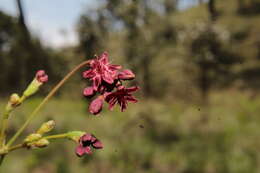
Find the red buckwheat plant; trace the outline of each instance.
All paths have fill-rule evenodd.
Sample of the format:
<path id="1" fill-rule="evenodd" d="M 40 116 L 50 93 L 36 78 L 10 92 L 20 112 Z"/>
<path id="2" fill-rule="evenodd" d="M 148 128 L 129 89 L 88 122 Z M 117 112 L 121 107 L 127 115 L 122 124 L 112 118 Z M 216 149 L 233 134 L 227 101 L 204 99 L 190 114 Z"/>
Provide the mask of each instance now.
<path id="1" fill-rule="evenodd" d="M 83 95 L 89 98 L 94 97 L 92 96 L 99 95 L 89 104 L 89 112 L 95 115 L 99 114 L 101 112 L 103 105 L 104 100 L 109 104 L 109 109 L 111 110 L 117 102 L 121 108 L 122 113 L 126 109 L 128 101 L 129 102 L 137 103 L 137 99 L 131 94 L 139 89 L 137 86 L 127 88 L 124 86 L 122 81 L 127 80 L 132 80 L 135 78 L 135 74 L 130 70 L 126 69 L 121 71 L 122 67 L 119 65 L 114 65 L 110 63 L 108 57 L 108 53 L 104 52 L 101 56 L 96 56 L 96 59 L 90 60 L 89 65 L 89 69 L 83 72 L 82 76 L 92 82 L 92 86 L 88 87 L 83 90 Z"/>
<path id="2" fill-rule="evenodd" d="M 45 135 L 48 133 L 55 127 L 55 122 L 52 120 L 45 122 L 36 130 L 24 138 L 21 143 L 14 145 L 13 144 L 37 114 L 39 111 L 60 88 L 72 75 L 83 67 L 89 68 L 81 75 L 92 84 L 83 90 L 83 95 L 87 98 L 92 100 L 89 106 L 89 112 L 94 115 L 98 115 L 102 110 L 104 102 L 107 102 L 111 111 L 117 103 L 120 107 L 122 112 L 125 111 L 129 102 L 136 103 L 137 99 L 132 94 L 140 88 L 136 86 L 128 87 L 123 85 L 124 81 L 132 80 L 135 78 L 135 74 L 129 69 L 122 69 L 123 66 L 111 64 L 108 58 L 108 54 L 106 52 L 99 56 L 95 56 L 92 60 L 85 61 L 77 66 L 62 79 L 49 93 L 28 117 L 28 118 L 13 136 L 7 142 L 6 137 L 6 130 L 8 127 L 8 122 L 12 113 L 17 107 L 22 105 L 27 99 L 38 91 L 43 84 L 47 82 L 49 77 L 44 70 L 37 71 L 33 80 L 24 91 L 20 97 L 17 93 L 12 93 L 7 103 L 0 121 L 0 156 L 1 158 L 0 163 L 1 165 L 6 155 L 15 150 L 23 148 L 31 149 L 38 148 L 42 148 L 48 146 L 52 140 L 62 138 L 70 139 L 76 143 L 75 154 L 80 157 L 87 155 L 92 154 L 93 149 L 102 149 L 103 145 L 101 141 L 92 134 L 81 131 L 71 131 L 61 134 Z"/>

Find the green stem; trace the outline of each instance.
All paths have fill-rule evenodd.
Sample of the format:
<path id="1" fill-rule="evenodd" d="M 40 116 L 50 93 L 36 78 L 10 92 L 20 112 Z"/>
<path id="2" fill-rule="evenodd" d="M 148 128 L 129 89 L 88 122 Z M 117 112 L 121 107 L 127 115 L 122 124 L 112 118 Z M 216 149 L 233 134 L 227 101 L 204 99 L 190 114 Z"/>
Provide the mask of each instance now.
<path id="1" fill-rule="evenodd" d="M 1 166 L 5 157 L 5 155 L 2 155 L 0 159 L 0 166 Z"/>
<path id="2" fill-rule="evenodd" d="M 9 115 L 10 113 L 6 111 L 5 111 L 3 115 L 2 116 L 0 124 L 1 129 L 0 130 L 0 143 L 1 147 L 3 147 L 5 143 L 5 130 L 7 127 Z"/>
<path id="3" fill-rule="evenodd" d="M 69 78 L 76 72 L 81 68 L 88 64 L 90 62 L 88 61 L 84 61 L 84 62 L 80 64 L 77 66 L 62 79 L 50 92 L 44 99 L 35 109 L 29 116 L 27 120 L 26 121 L 14 135 L 7 144 L 7 147 L 13 144 L 13 143 L 20 135 L 32 120 L 38 112 L 48 101 Z"/>
<path id="4" fill-rule="evenodd" d="M 8 126 L 8 120 L 11 113 L 18 105 L 19 107 L 19 104 L 15 106 L 10 105 L 10 99 L 9 102 L 7 104 L 5 109 L 6 109 L 2 116 L 0 124 L 0 146 L 3 147 L 4 147 L 6 138 L 6 130 Z M 26 99 L 25 95 L 24 97 L 23 95 L 20 99 L 20 104 Z"/>
<path id="5" fill-rule="evenodd" d="M 42 138 L 46 139 L 56 139 L 61 138 L 65 138 L 69 135 L 66 133 L 62 134 L 52 135 L 44 137 Z M 18 144 L 10 147 L 8 148 L 8 152 L 18 149 L 25 147 L 27 145 L 24 143 L 20 144 Z"/>
<path id="6" fill-rule="evenodd" d="M 44 137 L 42 138 L 46 139 L 56 139 L 61 138 L 65 138 L 69 135 L 66 133 L 62 134 L 53 135 Z"/>
<path id="7" fill-rule="evenodd" d="M 17 149 L 25 147 L 25 144 L 23 142 L 22 144 L 18 144 L 13 146 L 8 149 L 8 151 L 12 151 Z"/>

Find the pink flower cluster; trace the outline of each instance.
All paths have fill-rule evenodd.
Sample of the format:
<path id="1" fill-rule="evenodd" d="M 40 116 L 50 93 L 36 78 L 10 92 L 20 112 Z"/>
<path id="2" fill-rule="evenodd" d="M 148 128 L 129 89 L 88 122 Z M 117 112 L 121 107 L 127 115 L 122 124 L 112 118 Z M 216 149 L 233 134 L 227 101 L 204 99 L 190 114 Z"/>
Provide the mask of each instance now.
<path id="1" fill-rule="evenodd" d="M 121 65 L 114 65 L 110 63 L 108 57 L 108 53 L 105 52 L 100 56 L 95 57 L 94 59 L 90 60 L 89 65 L 89 69 L 83 72 L 83 78 L 90 80 L 92 82 L 92 86 L 85 88 L 82 94 L 88 98 L 92 98 L 96 95 L 99 95 L 94 99 L 93 99 L 89 106 L 89 112 L 95 115 L 101 112 L 103 105 L 104 101 L 105 101 L 109 104 L 109 108 L 111 111 L 117 102 L 120 106 L 123 112 L 127 107 L 128 102 L 136 103 L 137 99 L 131 94 L 139 89 L 139 87 L 135 86 L 127 88 L 123 85 L 122 81 L 135 79 L 135 74 L 131 70 L 125 69 L 123 71 Z"/>

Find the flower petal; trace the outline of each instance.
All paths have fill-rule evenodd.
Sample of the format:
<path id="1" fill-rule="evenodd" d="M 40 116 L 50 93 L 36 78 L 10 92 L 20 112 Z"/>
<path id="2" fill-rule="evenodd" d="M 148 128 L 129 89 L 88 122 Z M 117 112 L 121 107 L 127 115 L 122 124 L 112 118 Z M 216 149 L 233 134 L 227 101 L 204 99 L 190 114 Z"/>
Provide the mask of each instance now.
<path id="1" fill-rule="evenodd" d="M 108 58 L 108 54 L 109 53 L 105 52 L 100 56 L 100 62 L 105 65 L 108 64 L 109 60 Z"/>
<path id="2" fill-rule="evenodd" d="M 88 154 L 92 154 L 91 148 L 92 147 L 88 146 L 84 148 L 85 153 Z"/>
<path id="3" fill-rule="evenodd" d="M 115 71 L 121 69 L 122 67 L 123 66 L 119 65 L 110 64 L 109 66 L 109 70 Z"/>
<path id="4" fill-rule="evenodd" d="M 91 142 L 94 143 L 97 139 L 94 135 L 91 135 Z"/>
<path id="5" fill-rule="evenodd" d="M 85 153 L 85 148 L 80 145 L 78 146 L 77 147 L 75 151 L 75 153 L 78 154 L 76 155 L 80 157 L 84 155 Z"/>
<path id="6" fill-rule="evenodd" d="M 135 74 L 130 70 L 126 69 L 127 70 L 123 70 L 123 71 L 118 73 L 118 79 L 125 80 L 131 80 L 135 78 Z"/>
<path id="7" fill-rule="evenodd" d="M 110 100 L 109 103 L 109 110 L 113 110 L 113 108 L 117 102 L 117 100 L 118 99 L 114 98 Z"/>
<path id="8" fill-rule="evenodd" d="M 93 80 L 93 88 L 96 92 L 97 91 L 99 86 L 100 86 L 101 82 L 101 76 L 100 75 L 96 75 L 92 80 Z"/>
<path id="9" fill-rule="evenodd" d="M 94 77 L 94 73 L 92 69 L 90 69 L 88 70 L 83 72 L 82 74 L 83 78 L 90 78 Z"/>
<path id="10" fill-rule="evenodd" d="M 138 86 L 132 86 L 134 87 L 125 88 L 126 92 L 131 93 L 136 91 L 140 89 L 139 88 Z"/>
<path id="11" fill-rule="evenodd" d="M 126 110 L 127 106 L 127 102 L 125 100 L 121 100 L 123 101 L 119 102 L 121 108 L 121 112 L 124 112 Z"/>
<path id="12" fill-rule="evenodd" d="M 102 149 L 103 148 L 103 144 L 98 140 L 96 140 L 96 142 L 91 145 L 96 149 Z"/>
<path id="13" fill-rule="evenodd" d="M 92 137 L 92 135 L 87 133 L 83 135 L 80 139 L 83 141 L 91 141 Z"/>
<path id="14" fill-rule="evenodd" d="M 133 96 L 127 96 L 125 97 L 127 101 L 134 103 L 138 102 L 138 100 Z"/>
<path id="15" fill-rule="evenodd" d="M 111 84 L 115 81 L 114 80 L 113 76 L 108 73 L 109 72 L 104 72 L 103 76 L 102 74 L 102 79 L 106 82 L 110 84 Z"/>

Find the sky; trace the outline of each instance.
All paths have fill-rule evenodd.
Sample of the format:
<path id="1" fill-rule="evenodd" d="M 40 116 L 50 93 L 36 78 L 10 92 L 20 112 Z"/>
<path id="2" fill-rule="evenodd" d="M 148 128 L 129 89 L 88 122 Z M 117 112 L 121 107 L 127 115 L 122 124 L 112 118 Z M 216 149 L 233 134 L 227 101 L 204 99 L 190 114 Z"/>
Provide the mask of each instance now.
<path id="1" fill-rule="evenodd" d="M 31 32 L 39 37 L 45 45 L 49 45 L 51 47 L 60 47 L 70 45 L 75 45 L 78 41 L 76 31 L 76 24 L 80 16 L 85 10 L 94 9 L 99 5 L 97 2 L 102 0 L 23 0 L 24 4 L 24 8 L 27 24 Z M 17 14 L 17 10 L 15 0 L 0 0 L 0 9 L 9 14 L 16 16 Z M 190 5 L 189 0 L 181 0 L 181 8 L 188 7 Z"/>
<path id="2" fill-rule="evenodd" d="M 49 45 L 55 47 L 61 47 L 67 45 L 72 45 L 77 43 L 77 36 L 75 30 L 77 21 L 80 15 L 84 10 L 89 9 L 94 9 L 97 3 L 93 3 L 93 0 L 23 0 L 24 4 L 24 8 L 27 24 L 31 32 L 38 36 L 42 40 L 45 45 Z M 0 9 L 12 15 L 17 15 L 17 10 L 15 0 L 0 0 Z M 61 6 L 61 1 L 63 2 Z"/>

